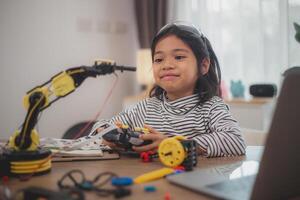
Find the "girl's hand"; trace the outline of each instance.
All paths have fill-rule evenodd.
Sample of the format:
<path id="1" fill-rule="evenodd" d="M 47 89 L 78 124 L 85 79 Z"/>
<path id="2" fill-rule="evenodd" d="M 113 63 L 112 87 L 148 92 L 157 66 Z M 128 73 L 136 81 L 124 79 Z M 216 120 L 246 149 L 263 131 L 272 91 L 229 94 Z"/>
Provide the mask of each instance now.
<path id="1" fill-rule="evenodd" d="M 140 135 L 140 138 L 143 140 L 152 140 L 152 143 L 147 145 L 136 147 L 138 146 L 134 146 L 132 147 L 134 151 L 139 152 L 143 152 L 153 150 L 151 151 L 156 151 L 159 145 L 162 141 L 163 140 L 167 138 L 168 137 L 164 135 L 157 131 L 151 127 L 146 125 L 143 126 L 149 130 L 149 133 Z"/>

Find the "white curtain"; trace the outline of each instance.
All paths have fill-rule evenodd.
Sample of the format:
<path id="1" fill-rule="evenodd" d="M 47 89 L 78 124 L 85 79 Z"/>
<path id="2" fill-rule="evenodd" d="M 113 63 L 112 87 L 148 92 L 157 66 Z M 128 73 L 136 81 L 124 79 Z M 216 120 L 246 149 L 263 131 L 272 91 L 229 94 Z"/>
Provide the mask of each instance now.
<path id="1" fill-rule="evenodd" d="M 170 0 L 169 17 L 169 21 L 180 20 L 188 21 L 198 26 L 211 42 L 214 49 L 220 61 L 223 79 L 229 88 L 230 80 L 242 80 L 248 92 L 248 85 L 256 83 L 275 83 L 278 87 L 282 79 L 281 75 L 288 67 L 288 11 L 288 4 L 287 0 Z"/>

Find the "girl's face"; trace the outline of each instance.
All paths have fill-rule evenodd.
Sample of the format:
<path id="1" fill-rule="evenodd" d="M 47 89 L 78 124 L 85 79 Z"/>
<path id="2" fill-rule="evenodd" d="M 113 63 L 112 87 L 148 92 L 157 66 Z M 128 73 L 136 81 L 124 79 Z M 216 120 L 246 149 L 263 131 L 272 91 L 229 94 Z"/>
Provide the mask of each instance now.
<path id="1" fill-rule="evenodd" d="M 198 74 L 197 61 L 195 56 L 191 48 L 187 45 L 180 39 L 174 35 L 170 35 L 160 40 L 155 47 L 153 63 L 153 73 L 155 80 L 156 84 L 163 88 L 167 93 L 167 97 L 171 100 L 173 100 L 194 94 L 195 84 L 198 78 Z"/>

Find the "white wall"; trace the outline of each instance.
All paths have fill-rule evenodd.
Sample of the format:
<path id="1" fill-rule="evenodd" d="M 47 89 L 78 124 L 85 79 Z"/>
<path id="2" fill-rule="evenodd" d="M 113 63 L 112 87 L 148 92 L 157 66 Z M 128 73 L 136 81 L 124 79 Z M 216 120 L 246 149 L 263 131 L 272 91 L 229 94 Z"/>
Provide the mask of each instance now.
<path id="1" fill-rule="evenodd" d="M 22 105 L 23 96 L 29 90 L 47 81 L 54 75 L 61 71 L 75 66 L 86 65 L 92 65 L 95 58 L 113 59 L 118 63 L 124 65 L 135 65 L 135 52 L 138 46 L 133 2 L 132 0 L 30 0 L 23 1 L 12 0 L 0 0 L 0 90 L 1 94 L 0 115 L 0 138 L 8 138 L 21 124 L 25 118 L 26 112 Z M 91 78 L 86 80 L 74 93 L 58 101 L 43 112 L 38 124 L 39 133 L 43 137 L 61 137 L 62 133 L 73 124 L 79 121 L 90 119 L 98 112 L 114 81 L 114 75 L 107 75 L 95 79 Z M 119 74 L 119 81 L 108 104 L 103 111 L 101 118 L 109 118 L 121 110 L 123 97 L 132 94 L 135 86 L 135 73 Z"/>

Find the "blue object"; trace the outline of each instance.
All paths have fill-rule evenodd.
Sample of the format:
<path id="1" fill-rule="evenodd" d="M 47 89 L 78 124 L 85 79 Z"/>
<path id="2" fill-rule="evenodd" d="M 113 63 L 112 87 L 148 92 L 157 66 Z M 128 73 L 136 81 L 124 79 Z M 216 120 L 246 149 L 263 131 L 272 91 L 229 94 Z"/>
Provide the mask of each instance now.
<path id="1" fill-rule="evenodd" d="M 144 189 L 146 192 L 155 192 L 156 191 L 156 187 L 151 185 L 147 186 L 145 186 Z"/>
<path id="2" fill-rule="evenodd" d="M 81 189 L 86 190 L 91 190 L 93 187 L 93 183 L 90 181 L 85 181 L 81 183 L 80 182 L 79 186 Z"/>
<path id="3" fill-rule="evenodd" d="M 230 90 L 233 98 L 242 98 L 244 97 L 245 87 L 242 82 L 241 80 L 235 81 L 231 80 L 230 85 Z"/>
<path id="4" fill-rule="evenodd" d="M 179 174 L 185 172 L 184 170 L 175 170 L 174 174 Z"/>
<path id="5" fill-rule="evenodd" d="M 133 183 L 133 179 L 129 177 L 113 177 L 111 181 L 112 185 L 117 186 L 125 186 L 132 185 Z"/>

